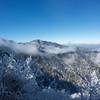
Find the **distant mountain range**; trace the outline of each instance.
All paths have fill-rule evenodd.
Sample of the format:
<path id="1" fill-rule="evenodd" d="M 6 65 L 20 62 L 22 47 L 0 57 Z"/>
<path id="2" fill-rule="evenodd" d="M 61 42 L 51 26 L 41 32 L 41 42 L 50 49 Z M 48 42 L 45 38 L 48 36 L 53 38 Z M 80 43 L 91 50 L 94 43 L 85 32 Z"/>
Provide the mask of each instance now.
<path id="1" fill-rule="evenodd" d="M 51 42 L 44 41 L 40 40 L 34 40 L 30 42 L 24 43 L 17 43 L 13 41 L 9 40 L 1 39 L 0 37 L 0 100 L 56 100 L 54 99 L 61 100 L 100 100 L 100 45 L 63 45 Z"/>

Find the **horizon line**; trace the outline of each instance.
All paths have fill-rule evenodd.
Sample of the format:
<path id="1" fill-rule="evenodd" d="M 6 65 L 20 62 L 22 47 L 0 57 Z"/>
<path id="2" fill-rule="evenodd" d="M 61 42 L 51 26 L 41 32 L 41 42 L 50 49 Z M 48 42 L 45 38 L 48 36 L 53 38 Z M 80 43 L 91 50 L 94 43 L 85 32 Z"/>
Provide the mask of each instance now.
<path id="1" fill-rule="evenodd" d="M 31 39 L 27 41 L 28 40 L 24 41 L 19 41 L 12 39 L 11 39 L 0 37 L 0 39 L 9 41 L 13 41 L 17 43 L 24 43 L 33 41 L 37 40 L 44 41 L 51 42 L 64 45 L 100 45 L 100 42 L 92 42 L 94 41 L 90 42 L 85 42 L 87 41 L 81 42 L 83 41 L 79 42 L 74 42 L 70 41 L 62 42 L 49 40 L 41 39 L 35 39 L 31 40 Z"/>

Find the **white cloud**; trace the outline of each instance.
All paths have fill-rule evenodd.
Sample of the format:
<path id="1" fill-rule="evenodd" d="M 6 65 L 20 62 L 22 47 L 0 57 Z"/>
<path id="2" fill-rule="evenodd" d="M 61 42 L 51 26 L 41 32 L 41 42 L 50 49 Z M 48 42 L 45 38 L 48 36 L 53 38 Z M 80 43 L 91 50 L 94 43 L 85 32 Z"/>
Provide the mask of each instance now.
<path id="1" fill-rule="evenodd" d="M 0 46 L 5 46 L 10 48 L 16 52 L 16 53 L 20 53 L 31 54 L 31 55 L 36 54 L 38 53 L 38 49 L 36 45 L 34 44 L 35 45 L 27 44 L 21 44 L 20 42 L 20 44 L 12 41 L 6 40 L 0 38 Z"/>
<path id="2" fill-rule="evenodd" d="M 43 48 L 42 50 L 47 53 L 50 54 L 55 54 L 68 52 L 73 51 L 75 51 L 75 47 L 74 46 L 70 46 L 62 47 L 56 46 L 51 43 L 49 44 L 43 44 L 41 45 L 42 44 L 38 44 L 38 42 L 34 41 L 27 43 L 17 43 L 13 41 L 6 40 L 2 39 L 0 39 L 0 43 L 1 47 L 2 45 L 10 48 L 16 52 L 17 53 L 23 53 L 31 55 L 38 54 L 42 54 L 41 50 L 40 52 L 38 48 L 40 45 L 42 46 L 40 47 L 44 47 Z"/>

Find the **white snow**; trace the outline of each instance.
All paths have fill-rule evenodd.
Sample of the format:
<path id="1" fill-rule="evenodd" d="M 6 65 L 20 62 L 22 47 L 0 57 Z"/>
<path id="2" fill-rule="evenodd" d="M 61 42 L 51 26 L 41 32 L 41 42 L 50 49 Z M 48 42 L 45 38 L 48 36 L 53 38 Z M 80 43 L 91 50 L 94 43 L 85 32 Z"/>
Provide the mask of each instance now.
<path id="1" fill-rule="evenodd" d="M 29 62 L 30 63 L 32 59 L 31 56 L 30 57 L 26 59 L 27 66 L 28 64 L 29 66 Z"/>
<path id="2" fill-rule="evenodd" d="M 94 86 L 98 83 L 99 80 L 98 79 L 95 71 L 94 70 L 91 74 L 91 85 Z"/>
<path id="3" fill-rule="evenodd" d="M 75 93 L 71 95 L 72 100 L 73 99 L 82 97 L 81 96 L 81 94 L 79 93 Z"/>

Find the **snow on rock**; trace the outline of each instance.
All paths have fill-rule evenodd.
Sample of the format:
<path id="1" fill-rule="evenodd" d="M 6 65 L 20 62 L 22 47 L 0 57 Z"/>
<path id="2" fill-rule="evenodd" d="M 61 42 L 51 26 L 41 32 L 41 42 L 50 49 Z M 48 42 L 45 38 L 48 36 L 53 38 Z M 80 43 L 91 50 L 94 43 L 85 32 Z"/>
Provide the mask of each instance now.
<path id="1" fill-rule="evenodd" d="M 37 40 L 25 43 L 16 43 L 16 42 L 3 39 L 0 39 L 0 77 L 1 83 L 0 88 L 2 91 L 0 91 L 0 95 L 4 93 L 1 92 L 3 91 L 7 91 L 13 93 L 14 97 L 16 97 L 18 91 L 21 95 L 17 97 L 20 97 L 24 99 L 17 99 L 20 100 L 80 100 L 81 93 L 85 92 L 89 94 L 88 97 L 90 96 L 91 88 L 93 92 L 94 89 L 96 94 L 96 95 L 100 95 L 100 84 L 97 84 L 100 79 L 100 74 L 98 66 L 99 66 L 99 62 L 100 54 L 97 52 L 92 51 L 89 49 L 78 48 L 74 46 L 65 46 L 54 43 L 43 41 Z M 8 99 L 11 100 L 16 100 L 14 99 Z M 4 81 L 4 85 L 2 85 Z M 83 100 L 87 100 L 89 99 L 85 99 Z M 7 88 L 8 90 L 4 89 Z M 7 52 L 10 51 L 12 52 Z M 11 91 L 13 90 L 14 92 Z"/>
<path id="2" fill-rule="evenodd" d="M 71 95 L 72 100 L 73 99 L 82 97 L 81 96 L 81 94 L 79 93 L 75 93 Z"/>
<path id="3" fill-rule="evenodd" d="M 91 85 L 94 86 L 97 84 L 99 80 L 98 80 L 95 70 L 91 73 Z"/>

